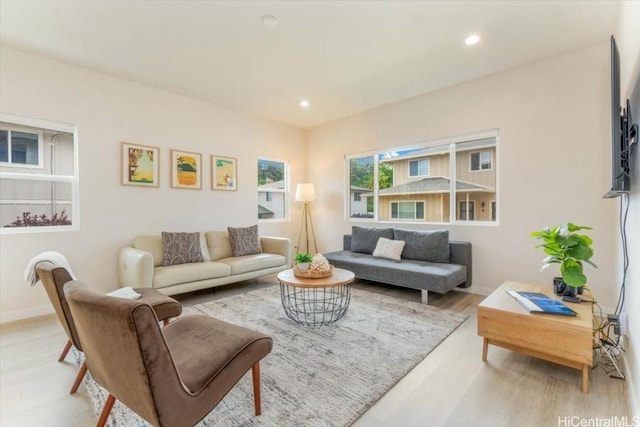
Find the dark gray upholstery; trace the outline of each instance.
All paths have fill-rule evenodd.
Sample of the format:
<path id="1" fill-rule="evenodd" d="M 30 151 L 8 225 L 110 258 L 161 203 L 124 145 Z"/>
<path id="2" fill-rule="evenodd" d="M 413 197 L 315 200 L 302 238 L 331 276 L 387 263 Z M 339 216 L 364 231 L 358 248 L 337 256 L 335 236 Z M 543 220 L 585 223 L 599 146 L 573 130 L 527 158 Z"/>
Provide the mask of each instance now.
<path id="1" fill-rule="evenodd" d="M 439 263 L 415 260 L 403 259 L 399 262 L 366 254 L 351 252 L 352 235 L 344 235 L 343 240 L 344 250 L 326 253 L 325 256 L 332 265 L 352 271 L 357 278 L 395 285 L 415 289 L 426 290 L 444 294 L 456 287 L 469 287 L 472 283 L 472 267 L 471 242 L 449 241 L 449 263 Z"/>
<path id="2" fill-rule="evenodd" d="M 402 254 L 402 258 L 410 260 L 417 260 L 441 263 L 448 263 L 450 255 L 449 244 L 449 234 L 448 230 L 424 231 L 420 230 L 394 229 L 394 240 L 401 240 L 406 242 Z"/>
<path id="3" fill-rule="evenodd" d="M 352 236 L 351 251 L 361 253 L 372 254 L 376 247 L 379 238 L 382 237 L 389 239 L 394 239 L 394 233 L 392 228 L 378 228 L 368 227 L 352 226 Z"/>

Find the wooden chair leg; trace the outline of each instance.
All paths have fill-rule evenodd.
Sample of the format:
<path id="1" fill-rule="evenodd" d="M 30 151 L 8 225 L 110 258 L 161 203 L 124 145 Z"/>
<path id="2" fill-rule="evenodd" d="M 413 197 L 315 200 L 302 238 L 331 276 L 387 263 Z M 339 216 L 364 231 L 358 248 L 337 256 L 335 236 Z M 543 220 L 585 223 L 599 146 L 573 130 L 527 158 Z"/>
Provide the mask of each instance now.
<path id="1" fill-rule="evenodd" d="M 72 345 L 72 344 L 71 340 L 68 340 L 68 341 L 59 357 L 58 362 L 62 362 L 65 358 L 69 351 Z"/>
<path id="2" fill-rule="evenodd" d="M 254 399 L 255 411 L 255 415 L 257 416 L 261 415 L 261 406 L 260 383 L 260 371 L 259 362 L 252 366 L 253 387 Z"/>
<path id="3" fill-rule="evenodd" d="M 170 324 L 170 320 L 168 318 L 163 320 L 163 325 L 166 326 Z"/>
<path id="4" fill-rule="evenodd" d="M 86 373 L 87 369 L 86 361 L 85 361 L 80 368 L 77 375 L 74 383 L 71 389 L 70 394 L 75 394 L 81 383 Z"/>
<path id="5" fill-rule="evenodd" d="M 115 402 L 115 397 L 112 395 L 110 393 L 105 403 L 105 405 L 98 421 L 96 425 L 96 427 L 104 427 L 108 418 L 112 408 Z"/>

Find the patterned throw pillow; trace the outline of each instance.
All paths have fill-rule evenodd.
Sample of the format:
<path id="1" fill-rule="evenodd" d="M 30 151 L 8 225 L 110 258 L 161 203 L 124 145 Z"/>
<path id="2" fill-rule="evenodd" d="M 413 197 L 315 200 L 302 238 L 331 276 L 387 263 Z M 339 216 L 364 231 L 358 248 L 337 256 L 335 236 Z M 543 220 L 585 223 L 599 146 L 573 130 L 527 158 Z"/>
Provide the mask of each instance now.
<path id="1" fill-rule="evenodd" d="M 239 256 L 263 253 L 262 251 L 258 234 L 258 225 L 240 228 L 227 227 L 233 256 Z"/>
<path id="2" fill-rule="evenodd" d="M 162 232 L 163 260 L 163 265 L 166 266 L 186 263 L 199 262 L 203 260 L 200 244 L 200 233 L 166 232 Z"/>
<path id="3" fill-rule="evenodd" d="M 393 260 L 400 261 L 402 252 L 405 245 L 405 242 L 401 240 L 391 240 L 380 236 L 375 249 L 373 252 L 373 257 L 378 257 L 387 258 Z"/>

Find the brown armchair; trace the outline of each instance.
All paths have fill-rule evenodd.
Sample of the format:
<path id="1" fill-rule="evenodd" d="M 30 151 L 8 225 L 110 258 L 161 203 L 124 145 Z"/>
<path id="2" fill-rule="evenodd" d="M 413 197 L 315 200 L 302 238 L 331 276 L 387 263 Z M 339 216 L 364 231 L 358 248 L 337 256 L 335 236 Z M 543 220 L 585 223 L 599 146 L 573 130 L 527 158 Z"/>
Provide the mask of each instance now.
<path id="1" fill-rule="evenodd" d="M 255 413 L 261 415 L 259 361 L 272 351 L 272 339 L 264 334 L 203 315 L 183 316 L 161 329 L 151 306 L 141 301 L 109 297 L 90 290 L 80 281 L 72 281 L 65 286 L 65 292 L 84 350 L 89 369 L 95 381 L 108 391 L 109 395 L 97 425 L 104 426 L 115 400 L 119 400 L 154 426 L 181 426 L 194 425 L 208 414 L 235 385 L 248 370 L 252 369 Z"/>
<path id="2" fill-rule="evenodd" d="M 73 344 L 79 351 L 83 351 L 75 325 L 74 320 L 65 297 L 63 290 L 65 284 L 73 279 L 66 269 L 46 261 L 36 264 L 36 272 L 44 287 L 59 319 L 69 339 L 57 361 L 62 362 Z M 155 311 L 157 318 L 164 321 L 165 325 L 168 324 L 170 318 L 179 316 L 183 310 L 180 303 L 172 298 L 165 296 L 152 288 L 136 289 L 141 295 L 140 299 L 150 304 Z M 71 395 L 76 392 L 86 372 L 87 368 L 85 361 L 80 368 L 70 392 Z"/>

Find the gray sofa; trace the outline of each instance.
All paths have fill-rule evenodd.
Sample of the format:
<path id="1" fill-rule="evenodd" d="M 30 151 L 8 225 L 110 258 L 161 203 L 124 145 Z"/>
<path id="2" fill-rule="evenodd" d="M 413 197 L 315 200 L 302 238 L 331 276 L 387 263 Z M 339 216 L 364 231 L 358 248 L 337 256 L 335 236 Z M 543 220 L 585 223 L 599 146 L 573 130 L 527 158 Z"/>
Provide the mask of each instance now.
<path id="1" fill-rule="evenodd" d="M 395 228 L 374 228 L 353 226 L 351 235 L 343 235 L 343 250 L 326 253 L 325 256 L 332 265 L 352 271 L 358 278 L 415 289 L 422 290 L 422 302 L 427 304 L 429 291 L 444 294 L 456 287 L 469 287 L 472 283 L 472 259 L 471 242 L 449 241 L 447 230 L 424 231 Z M 402 240 L 404 244 L 399 260 L 372 255 L 379 246 L 379 238 L 397 241 Z"/>

